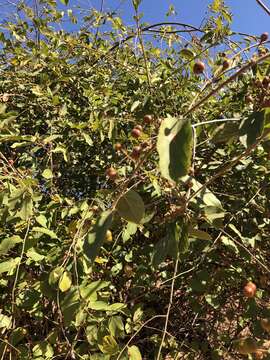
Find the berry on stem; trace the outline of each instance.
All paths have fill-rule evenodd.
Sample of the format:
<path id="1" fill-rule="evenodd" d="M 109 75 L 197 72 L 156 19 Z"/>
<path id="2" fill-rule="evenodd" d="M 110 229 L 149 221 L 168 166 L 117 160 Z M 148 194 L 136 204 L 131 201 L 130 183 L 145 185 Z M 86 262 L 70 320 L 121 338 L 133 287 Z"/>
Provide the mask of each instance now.
<path id="1" fill-rule="evenodd" d="M 144 121 L 144 123 L 149 124 L 153 121 L 153 119 L 152 115 L 145 115 L 143 119 Z"/>
<path id="2" fill-rule="evenodd" d="M 137 129 L 138 128 L 133 128 L 131 132 L 131 135 L 135 138 L 139 138 L 141 134 L 141 130 Z"/>
<path id="3" fill-rule="evenodd" d="M 137 125 L 133 128 L 135 129 L 139 129 L 138 130 L 142 131 L 143 129 L 141 125 Z"/>
<path id="4" fill-rule="evenodd" d="M 120 151 L 122 148 L 122 144 L 120 143 L 116 143 L 114 147 L 115 151 Z"/>
<path id="5" fill-rule="evenodd" d="M 132 151 L 131 155 L 133 159 L 138 159 L 141 153 L 141 146 L 135 146 Z"/>
<path id="6" fill-rule="evenodd" d="M 260 42 L 264 42 L 268 40 L 268 36 L 269 36 L 268 32 L 265 32 L 261 34 L 260 38 Z"/>
<path id="7" fill-rule="evenodd" d="M 111 167 L 106 170 L 106 175 L 112 180 L 116 178 L 117 174 L 116 168 L 115 170 L 113 167 Z"/>
<path id="8" fill-rule="evenodd" d="M 198 75 L 198 74 L 202 74 L 204 72 L 205 68 L 205 64 L 201 61 L 197 61 L 194 65 L 193 68 L 193 72 Z"/>
<path id="9" fill-rule="evenodd" d="M 249 282 L 245 285 L 243 290 L 244 296 L 248 298 L 252 298 L 255 297 L 257 288 L 256 284 L 254 284 L 254 283 L 250 281 L 251 282 Z"/>

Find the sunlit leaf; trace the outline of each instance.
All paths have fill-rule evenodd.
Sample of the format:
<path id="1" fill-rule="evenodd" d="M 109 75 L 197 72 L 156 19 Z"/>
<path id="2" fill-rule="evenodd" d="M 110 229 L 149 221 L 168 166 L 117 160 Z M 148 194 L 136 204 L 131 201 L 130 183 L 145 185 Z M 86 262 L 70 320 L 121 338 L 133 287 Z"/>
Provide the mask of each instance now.
<path id="1" fill-rule="evenodd" d="M 180 177 L 187 175 L 191 164 L 192 150 L 192 129 L 189 121 L 185 121 L 182 119 L 168 117 L 163 120 L 159 130 L 157 145 L 157 148 L 159 156 L 159 165 L 162 176 L 170 180 L 178 181 Z"/>
<path id="2" fill-rule="evenodd" d="M 94 261 L 98 253 L 100 248 L 104 242 L 106 237 L 106 233 L 109 228 L 110 228 L 112 221 L 113 217 L 113 213 L 110 211 L 105 211 L 107 212 L 103 212 L 97 220 L 93 228 L 89 234 L 88 235 L 84 242 L 83 249 L 86 256 L 89 260 Z"/>
<path id="3" fill-rule="evenodd" d="M 136 192 L 132 190 L 130 190 L 119 199 L 116 205 L 116 208 L 120 216 L 124 218 L 125 220 L 138 224 L 143 218 L 145 213 L 145 209 L 143 201 L 140 195 Z"/>
<path id="4" fill-rule="evenodd" d="M 69 290 L 72 284 L 72 281 L 71 276 L 69 272 L 65 271 L 62 275 L 59 281 L 59 289 L 63 292 L 65 292 Z"/>

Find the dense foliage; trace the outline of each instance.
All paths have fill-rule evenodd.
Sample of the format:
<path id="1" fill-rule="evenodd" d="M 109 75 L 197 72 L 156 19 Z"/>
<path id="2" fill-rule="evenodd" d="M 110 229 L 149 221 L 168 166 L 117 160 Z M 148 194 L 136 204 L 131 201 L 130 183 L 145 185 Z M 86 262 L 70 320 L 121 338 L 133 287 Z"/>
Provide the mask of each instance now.
<path id="1" fill-rule="evenodd" d="M 21 2 L 13 19 L 2 23 L 0 37 L 0 222 L 0 359 L 88 359 L 92 360 L 189 359 L 215 359 L 270 358 L 269 256 L 270 216 L 270 57 L 266 33 L 261 36 L 234 33 L 230 28 L 231 13 L 221 0 L 215 0 L 209 8 L 208 17 L 199 29 L 176 21 L 150 25 L 141 23 L 140 0 L 133 0 L 135 26 L 126 26 L 116 14 L 91 10 L 85 15 L 72 13 L 67 1 L 41 0 L 32 7 Z M 171 6 L 168 16 L 174 12 Z"/>

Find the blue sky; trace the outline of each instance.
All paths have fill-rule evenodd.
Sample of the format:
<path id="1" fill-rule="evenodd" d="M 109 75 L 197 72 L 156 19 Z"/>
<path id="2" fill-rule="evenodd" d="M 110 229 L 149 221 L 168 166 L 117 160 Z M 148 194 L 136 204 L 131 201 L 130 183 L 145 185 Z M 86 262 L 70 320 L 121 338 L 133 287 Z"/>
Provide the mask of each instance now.
<path id="1" fill-rule="evenodd" d="M 186 22 L 195 25 L 199 25 L 207 9 L 207 5 L 211 2 L 208 0 L 142 0 L 141 11 L 144 12 L 144 20 L 151 23 L 167 20 L 165 16 L 170 4 L 173 4 L 178 14 L 174 19 L 181 22 Z M 245 32 L 258 35 L 266 31 L 270 31 L 270 17 L 260 8 L 255 0 L 225 0 L 225 2 L 232 10 L 234 16 L 232 30 Z M 127 23 L 132 24 L 132 11 L 131 0 L 104 0 L 104 9 L 114 9 L 119 8 L 120 13 L 122 14 Z M 72 0 L 72 4 L 80 4 L 84 7 L 87 6 L 100 8 L 101 0 Z M 264 0 L 266 4 L 270 7 L 270 0 Z"/>
<path id="2" fill-rule="evenodd" d="M 212 1 L 208 0 L 142 0 L 142 4 L 139 9 L 145 14 L 143 20 L 150 23 L 160 22 L 168 19 L 165 15 L 168 10 L 170 4 L 174 5 L 177 12 L 176 17 L 170 17 L 171 20 L 188 23 L 199 26 L 205 14 L 208 4 Z M 259 6 L 255 0 L 225 0 L 225 2 L 232 10 L 233 18 L 232 30 L 258 35 L 266 31 L 270 33 L 270 18 Z M 132 18 L 133 13 L 132 4 L 132 0 L 103 0 L 105 10 L 113 10 L 117 9 L 124 19 L 125 23 L 130 25 L 134 22 Z M 70 0 L 69 8 L 79 5 L 86 10 L 92 7 L 99 9 L 102 0 Z M 7 18 L 12 12 L 7 4 L 13 3 L 17 4 L 20 0 L 13 0 L 12 2 L 5 0 L 0 0 L 1 10 L 0 18 Z M 270 0 L 263 0 L 267 4 L 270 8 Z M 26 0 L 28 3 L 32 0 Z M 61 1 L 57 0 L 59 4 Z"/>

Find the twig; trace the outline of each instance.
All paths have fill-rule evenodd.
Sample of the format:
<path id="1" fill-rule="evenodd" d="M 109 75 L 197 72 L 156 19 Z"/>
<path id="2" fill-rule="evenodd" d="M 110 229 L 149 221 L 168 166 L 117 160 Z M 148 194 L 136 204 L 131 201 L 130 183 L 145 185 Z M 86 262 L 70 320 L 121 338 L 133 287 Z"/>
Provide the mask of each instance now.
<path id="1" fill-rule="evenodd" d="M 157 360 L 160 360 L 161 353 L 164 343 L 166 337 L 169 319 L 171 308 L 173 301 L 174 292 L 175 278 L 176 275 L 178 270 L 179 259 L 177 259 L 175 263 L 175 265 L 173 277 L 174 277 L 172 281 L 170 293 L 170 298 L 167 311 L 165 325 L 163 330 L 163 334 L 157 357 Z"/>
<path id="2" fill-rule="evenodd" d="M 195 128 L 199 126 L 205 125 L 213 123 L 221 122 L 234 121 L 239 121 L 243 119 L 239 118 L 225 118 L 223 119 L 216 119 L 202 122 L 195 124 L 192 125 L 193 128 Z"/>
<path id="3" fill-rule="evenodd" d="M 198 102 L 191 107 L 186 112 L 183 116 L 184 118 L 191 113 L 210 98 L 211 97 L 224 87 L 234 80 L 241 74 L 253 66 L 262 61 L 270 57 L 270 53 L 268 53 L 264 55 L 255 60 L 253 60 L 249 62 L 241 68 L 235 73 L 218 86 L 215 88 Z"/>
<path id="4" fill-rule="evenodd" d="M 147 324 L 151 322 L 155 319 L 158 318 L 163 318 L 167 316 L 165 315 L 155 315 L 142 324 L 140 328 L 136 331 L 125 345 L 120 352 L 117 357 L 116 360 L 120 360 L 121 357 L 123 353 L 132 341 L 138 334 Z"/>
<path id="5" fill-rule="evenodd" d="M 251 256 L 253 260 L 261 266 L 266 272 L 270 274 L 270 269 L 263 263 L 258 259 L 257 258 L 247 247 L 233 237 L 228 233 L 225 230 L 221 229 L 220 231 L 227 236 L 236 244 L 241 247 Z"/>
<path id="6" fill-rule="evenodd" d="M 11 299 L 12 297 L 11 311 L 13 319 L 12 322 L 12 327 L 15 328 L 16 326 L 14 313 L 15 305 L 15 293 L 18 279 L 19 273 L 20 268 L 23 257 L 24 254 L 26 241 L 29 233 L 30 225 L 30 220 L 29 218 L 27 225 L 27 227 L 23 241 L 21 253 L 18 265 L 16 271 L 14 283 L 13 282 L 12 294 Z"/>
<path id="7" fill-rule="evenodd" d="M 269 15 L 270 15 L 270 9 L 260 0 L 256 0 L 256 1 L 259 5 L 260 6 L 262 7 L 265 12 Z"/>
<path id="8" fill-rule="evenodd" d="M 244 158 L 250 154 L 258 145 L 258 144 L 268 136 L 270 132 L 270 129 L 267 129 L 264 134 L 257 138 L 257 140 L 251 145 L 242 153 L 233 160 L 226 165 L 219 171 L 207 181 L 196 191 L 191 195 L 187 201 L 187 203 L 194 197 L 212 183 L 218 178 L 223 175 L 239 162 L 242 158 Z"/>

